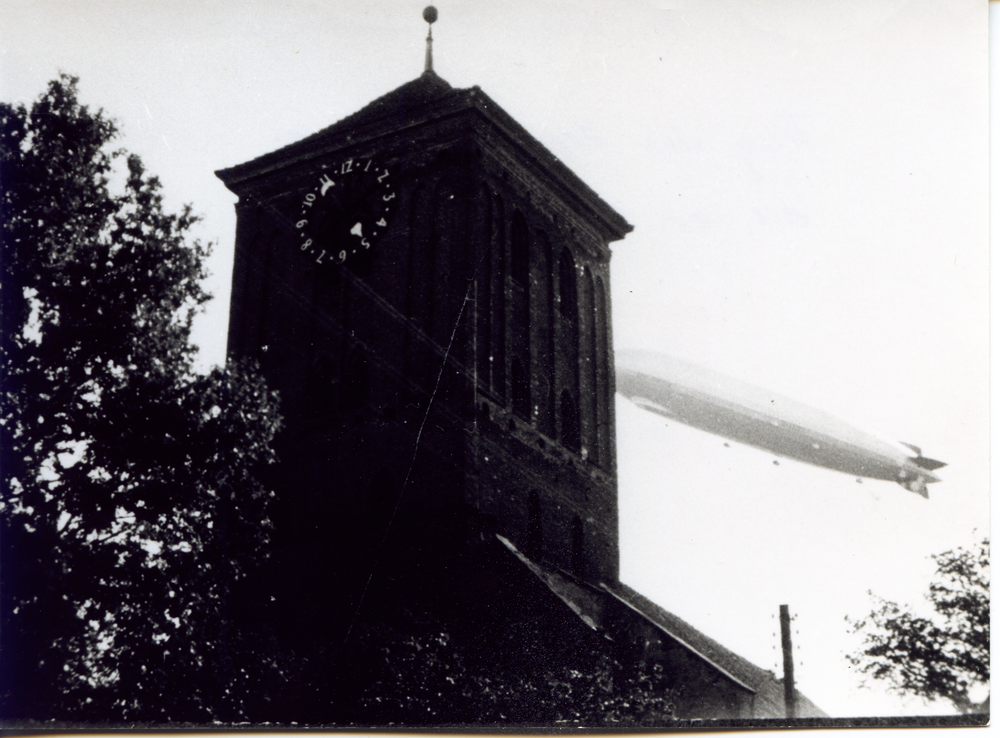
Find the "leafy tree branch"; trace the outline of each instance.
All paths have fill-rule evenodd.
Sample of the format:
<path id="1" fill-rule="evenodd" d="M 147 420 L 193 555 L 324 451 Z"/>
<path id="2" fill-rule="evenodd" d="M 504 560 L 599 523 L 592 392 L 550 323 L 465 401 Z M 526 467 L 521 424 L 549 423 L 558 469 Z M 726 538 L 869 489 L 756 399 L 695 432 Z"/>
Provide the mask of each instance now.
<path id="1" fill-rule="evenodd" d="M 948 700 L 961 713 L 988 711 L 988 700 L 976 704 L 970 695 L 977 688 L 989 687 L 989 652 L 989 539 L 985 539 L 971 549 L 958 548 L 933 556 L 937 570 L 926 597 L 933 609 L 929 616 L 921 616 L 904 607 L 873 595 L 875 608 L 868 616 L 856 621 L 848 620 L 854 632 L 864 635 L 863 647 L 847 660 L 869 681 L 887 682 L 891 691 L 930 700 L 941 698 Z"/>
<path id="2" fill-rule="evenodd" d="M 0 466 L 0 578 L 0 718 L 192 721 L 239 718 L 232 639 L 227 634 L 226 616 L 231 590 L 268 556 L 271 492 L 259 481 L 262 468 L 273 461 L 271 442 L 280 424 L 276 400 L 253 366 L 229 365 L 202 376 L 193 371 L 192 319 L 210 297 L 201 287 L 210 248 L 189 236 L 197 220 L 189 206 L 177 214 L 164 211 L 160 181 L 146 172 L 139 158 L 111 145 L 118 133 L 112 120 L 79 104 L 75 77 L 57 78 L 31 107 L 0 103 L 0 217 L 2 228 Z"/>

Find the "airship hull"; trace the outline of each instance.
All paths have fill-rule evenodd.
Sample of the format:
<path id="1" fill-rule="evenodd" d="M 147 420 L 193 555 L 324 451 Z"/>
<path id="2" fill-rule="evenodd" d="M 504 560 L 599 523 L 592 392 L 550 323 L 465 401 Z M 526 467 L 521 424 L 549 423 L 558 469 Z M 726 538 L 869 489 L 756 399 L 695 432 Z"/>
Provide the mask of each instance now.
<path id="1" fill-rule="evenodd" d="M 788 458 L 860 477 L 895 481 L 911 491 L 926 496 L 926 484 L 939 481 L 923 464 L 940 464 L 922 458 L 909 448 L 863 431 L 836 417 L 812 407 L 722 375 L 664 356 L 646 352 L 616 351 L 616 379 L 618 391 L 639 406 L 681 423 Z"/>

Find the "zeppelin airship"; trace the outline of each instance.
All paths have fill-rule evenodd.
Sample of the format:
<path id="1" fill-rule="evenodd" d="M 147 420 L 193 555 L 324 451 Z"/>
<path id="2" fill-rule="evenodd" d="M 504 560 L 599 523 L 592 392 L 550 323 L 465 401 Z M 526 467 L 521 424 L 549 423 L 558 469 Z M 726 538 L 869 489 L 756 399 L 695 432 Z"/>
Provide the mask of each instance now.
<path id="1" fill-rule="evenodd" d="M 636 405 L 686 425 L 785 457 L 859 477 L 894 481 L 910 491 L 927 498 L 927 484 L 940 481 L 932 472 L 946 464 L 923 456 L 916 446 L 883 440 L 823 411 L 720 374 L 659 354 L 641 351 L 616 351 L 616 372 L 617 390 Z"/>

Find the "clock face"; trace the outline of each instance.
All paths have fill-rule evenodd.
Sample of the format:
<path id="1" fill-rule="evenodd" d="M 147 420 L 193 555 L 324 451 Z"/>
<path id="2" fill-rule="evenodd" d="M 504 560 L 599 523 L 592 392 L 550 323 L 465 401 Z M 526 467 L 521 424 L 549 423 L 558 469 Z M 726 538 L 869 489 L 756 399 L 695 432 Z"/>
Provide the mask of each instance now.
<path id="1" fill-rule="evenodd" d="M 302 199 L 299 219 L 296 224 L 301 252 L 318 265 L 339 265 L 368 259 L 377 241 L 387 230 L 397 203 L 397 196 L 392 176 L 387 168 L 370 158 L 348 158 L 318 174 Z"/>

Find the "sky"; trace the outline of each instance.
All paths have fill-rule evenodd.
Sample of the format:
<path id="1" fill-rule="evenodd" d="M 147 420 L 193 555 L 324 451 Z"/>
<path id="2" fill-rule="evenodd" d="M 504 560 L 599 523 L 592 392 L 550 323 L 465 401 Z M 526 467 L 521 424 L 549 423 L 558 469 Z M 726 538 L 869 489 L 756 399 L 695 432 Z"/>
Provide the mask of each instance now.
<path id="1" fill-rule="evenodd" d="M 741 655 L 780 674 L 779 604 L 793 612 L 797 685 L 832 716 L 949 713 L 950 708 L 860 689 L 844 655 L 860 646 L 843 619 L 870 612 L 869 592 L 919 607 L 934 567 L 929 556 L 987 535 L 989 498 L 988 77 L 987 6 L 976 0 L 439 0 L 434 70 L 455 87 L 479 86 L 636 227 L 612 246 L 613 345 L 662 352 L 802 401 L 947 462 L 927 501 L 891 483 L 864 480 L 774 457 L 665 420 L 617 397 L 621 579 Z M 212 173 L 310 135 L 420 74 L 424 58 L 423 1 L 253 0 L 88 0 L 4 0 L 0 13 L 0 100 L 30 103 L 60 71 L 79 76 L 81 100 L 119 120 L 123 144 L 162 179 L 168 208 L 190 203 L 204 216 L 196 235 L 215 244 L 209 290 L 217 297 L 195 329 L 203 367 L 223 361 L 235 225 L 234 197 Z"/>

